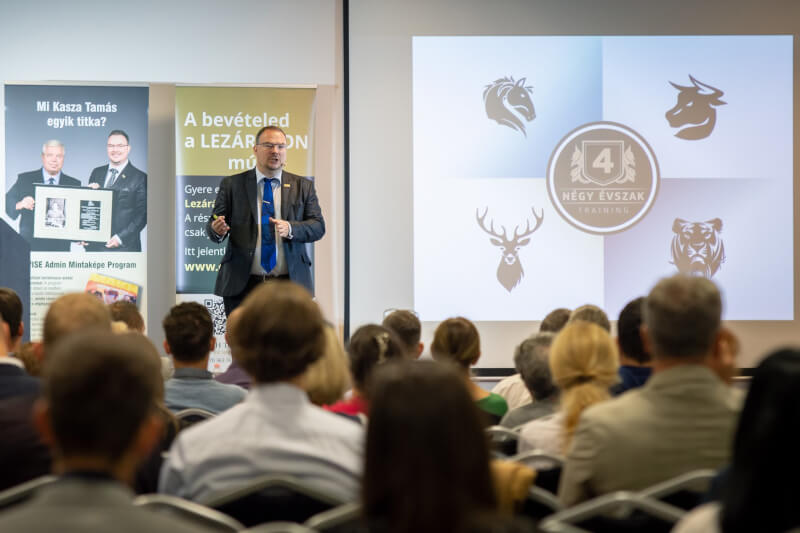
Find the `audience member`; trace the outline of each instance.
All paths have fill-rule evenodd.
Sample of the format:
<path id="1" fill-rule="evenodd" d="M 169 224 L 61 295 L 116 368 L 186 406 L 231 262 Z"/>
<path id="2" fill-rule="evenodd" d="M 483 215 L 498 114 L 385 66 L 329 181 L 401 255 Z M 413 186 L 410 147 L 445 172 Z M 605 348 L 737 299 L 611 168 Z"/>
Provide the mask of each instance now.
<path id="1" fill-rule="evenodd" d="M 240 315 L 240 311 L 236 308 L 227 316 L 226 325 L 226 330 L 224 336 L 231 352 L 232 360 L 226 371 L 216 376 L 215 379 L 220 382 L 239 386 L 247 390 L 251 388 L 251 378 L 238 362 L 236 356 L 236 349 L 233 344 L 230 332 L 234 328 L 234 323 Z"/>
<path id="2" fill-rule="evenodd" d="M 455 364 L 460 367 L 473 399 L 477 404 L 487 415 L 487 421 L 491 424 L 497 424 L 508 410 L 508 405 L 503 397 L 485 390 L 470 379 L 470 367 L 477 363 L 481 354 L 479 334 L 474 324 L 466 318 L 459 317 L 448 319 L 440 323 L 436 329 L 431 347 L 433 358 L 438 361 L 447 361 Z"/>
<path id="3" fill-rule="evenodd" d="M 794 491 L 787 489 L 786 481 L 800 478 L 800 459 L 796 447 L 800 423 L 800 410 L 798 406 L 798 392 L 800 388 L 800 351 L 785 349 L 773 353 L 763 360 L 755 370 L 734 438 L 732 463 L 722 490 L 722 501 L 698 507 L 684 518 L 675 529 L 676 533 L 752 533 L 783 533 L 800 527 L 800 512 Z"/>
<path id="4" fill-rule="evenodd" d="M 520 433 L 519 452 L 537 449 L 562 456 L 570 444 L 581 413 L 590 406 L 610 398 L 609 387 L 616 382 L 619 363 L 617 348 L 609 334 L 602 328 L 593 323 L 579 320 L 567 324 L 554 340 L 549 355 L 550 371 L 560 391 L 560 408 L 558 412 L 535 420 L 525 425 Z"/>
<path id="5" fill-rule="evenodd" d="M 40 377 L 42 372 L 42 361 L 37 353 L 37 351 L 41 354 L 41 350 L 37 350 L 36 344 L 32 342 L 27 342 L 22 344 L 21 343 L 19 350 L 14 353 L 14 356 L 22 362 L 27 373 L 31 376 L 36 377 Z"/>
<path id="6" fill-rule="evenodd" d="M 351 383 L 348 359 L 334 328 L 330 326 L 325 326 L 325 348 L 321 357 L 309 366 L 305 373 L 304 380 L 304 387 L 312 403 L 318 406 L 333 404 L 341 399 L 346 391 L 350 388 Z"/>
<path id="7" fill-rule="evenodd" d="M 573 310 L 568 320 L 568 323 L 576 321 L 585 321 L 594 323 L 609 332 L 611 331 L 611 326 L 607 314 L 600 307 L 590 304 L 586 304 Z"/>
<path id="8" fill-rule="evenodd" d="M 483 420 L 461 375 L 453 366 L 424 361 L 416 363 L 403 361 L 387 364 L 376 370 L 375 376 L 368 388 L 371 411 L 367 432 L 366 456 L 362 494 L 364 518 L 370 532 L 388 533 L 509 531 L 502 518 L 497 515 L 498 502 L 493 487 L 489 464 L 489 451 L 483 429 Z"/>
<path id="9" fill-rule="evenodd" d="M 13 355 L 20 348 L 24 327 L 22 320 L 23 309 L 21 300 L 14 290 L 6 288 L 0 288 L 0 317 L 4 324 L 0 329 L 0 337 L 3 341 L 0 345 L 0 400 L 21 396 L 29 396 L 38 394 L 40 387 L 39 380 L 26 372 L 23 361 Z"/>
<path id="10" fill-rule="evenodd" d="M 558 308 L 547 314 L 540 324 L 539 332 L 545 332 L 558 333 L 566 324 L 571 314 L 571 310 L 566 308 Z"/>
<path id="11" fill-rule="evenodd" d="M 718 468 L 729 461 L 732 437 L 740 404 L 738 395 L 714 371 L 721 361 L 730 361 L 729 347 L 721 334 L 720 318 L 722 305 L 719 290 L 706 278 L 679 275 L 659 281 L 647 297 L 644 307 L 643 343 L 653 357 L 653 375 L 644 386 L 585 410 L 567 455 L 558 495 L 564 505 L 571 505 L 594 496 L 618 490 L 638 490 L 683 473 L 700 468 Z"/>
<path id="12" fill-rule="evenodd" d="M 164 347 L 165 351 L 172 356 L 175 369 L 173 377 L 165 383 L 165 401 L 167 408 L 174 412 L 192 408 L 199 408 L 217 414 L 242 401 L 247 393 L 243 388 L 215 381 L 211 373 L 207 370 L 210 353 L 215 347 L 216 339 L 213 335 L 213 322 L 206 307 L 196 302 L 184 302 L 172 307 L 162 323 L 165 334 Z"/>
<path id="13" fill-rule="evenodd" d="M 145 325 L 144 320 L 137 307 L 134 303 L 126 301 L 117 301 L 108 306 L 113 321 L 120 321 L 125 323 L 130 331 L 134 331 L 145 334 Z"/>
<path id="14" fill-rule="evenodd" d="M 268 474 L 290 475 L 321 491 L 333 494 L 344 500 L 354 500 L 358 494 L 363 457 L 363 430 L 361 425 L 312 405 L 303 387 L 303 375 L 308 366 L 320 357 L 324 349 L 324 321 L 320 310 L 305 288 L 290 282 L 273 282 L 259 285 L 242 303 L 242 312 L 230 331 L 236 359 L 254 379 L 254 385 L 244 402 L 201 424 L 197 424 L 181 432 L 175 440 L 161 474 L 159 491 L 202 502 Z"/>
<path id="15" fill-rule="evenodd" d="M 619 372 L 620 382 L 611 387 L 612 396 L 617 396 L 628 390 L 642 386 L 650 376 L 652 372 L 650 355 L 645 349 L 642 342 L 640 332 L 642 321 L 642 308 L 645 298 L 639 297 L 626 304 L 619 315 L 617 326 L 617 339 L 620 352 L 620 365 Z"/>
<path id="16" fill-rule="evenodd" d="M 412 359 L 417 359 L 422 355 L 424 348 L 424 343 L 420 342 L 421 336 L 421 323 L 416 313 L 408 310 L 394 310 L 383 319 L 382 326 L 394 332 L 403 343 Z"/>
<path id="17" fill-rule="evenodd" d="M 372 324 L 359 327 L 351 337 L 347 347 L 350 363 L 350 369 L 354 384 L 351 397 L 331 405 L 327 409 L 334 412 L 352 416 L 367 415 L 368 408 L 364 393 L 374 368 L 392 359 L 400 359 L 409 356 L 404 345 L 394 333 L 385 327 Z"/>
<path id="18" fill-rule="evenodd" d="M 500 425 L 512 428 L 550 414 L 554 413 L 558 406 L 559 391 L 557 386 L 553 381 L 549 366 L 548 354 L 555 334 L 548 332 L 543 332 L 535 335 L 522 342 L 515 350 L 514 361 L 525 386 L 535 402 L 509 410 L 500 421 Z"/>
<path id="19" fill-rule="evenodd" d="M 7 347 L 7 352 L 0 355 L 13 355 L 19 350 L 25 329 L 23 319 L 23 307 L 22 302 L 18 295 L 14 290 L 4 287 L 0 287 L 0 316 L 7 324 L 9 331 L 9 344 Z"/>
<path id="20" fill-rule="evenodd" d="M 73 336 L 47 352 L 44 393 L 35 410 L 36 425 L 52 450 L 59 479 L 53 484 L 40 488 L 31 500 L 0 514 L 0 530 L 6 532 L 53 531 L 68 532 L 115 531 L 125 532 L 154 531 L 198 531 L 195 527 L 167 515 L 159 514 L 132 505 L 133 492 L 124 485 L 131 483 L 137 466 L 159 439 L 162 424 L 153 407 L 160 381 L 157 361 L 142 356 L 144 337 L 132 337 L 123 342 L 109 333 L 89 332 Z"/>

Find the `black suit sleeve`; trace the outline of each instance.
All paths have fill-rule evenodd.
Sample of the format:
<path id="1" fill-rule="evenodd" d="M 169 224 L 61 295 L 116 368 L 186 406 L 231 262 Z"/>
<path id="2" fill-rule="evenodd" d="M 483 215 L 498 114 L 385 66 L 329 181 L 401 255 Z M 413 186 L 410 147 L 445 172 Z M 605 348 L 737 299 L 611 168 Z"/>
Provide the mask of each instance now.
<path id="1" fill-rule="evenodd" d="M 299 242 L 314 242 L 322 238 L 325 233 L 325 224 L 312 180 L 302 179 L 303 186 L 303 215 L 302 220 L 296 221 L 291 221 L 292 233 L 292 241 Z"/>
<path id="2" fill-rule="evenodd" d="M 6 194 L 5 203 L 6 213 L 12 220 L 16 220 L 20 216 L 21 211 L 16 209 L 16 204 L 26 196 L 30 196 L 32 194 L 26 189 L 30 189 L 29 184 L 25 183 L 28 180 L 22 175 L 18 175 L 17 181 Z"/>
<path id="3" fill-rule="evenodd" d="M 131 195 L 130 218 L 122 229 L 117 233 L 123 244 L 129 246 L 132 240 L 136 240 L 142 229 L 146 226 L 147 218 L 147 175 L 139 170 L 139 177 L 129 193 Z"/>
<path id="4" fill-rule="evenodd" d="M 214 219 L 213 216 L 225 216 L 226 222 L 230 223 L 229 216 L 229 209 L 231 197 L 231 181 L 230 177 L 226 177 L 221 182 L 216 200 L 212 211 L 212 215 L 207 222 L 206 227 L 206 233 L 210 240 L 216 243 L 222 242 L 228 235 L 219 236 L 212 228 L 211 225 Z"/>

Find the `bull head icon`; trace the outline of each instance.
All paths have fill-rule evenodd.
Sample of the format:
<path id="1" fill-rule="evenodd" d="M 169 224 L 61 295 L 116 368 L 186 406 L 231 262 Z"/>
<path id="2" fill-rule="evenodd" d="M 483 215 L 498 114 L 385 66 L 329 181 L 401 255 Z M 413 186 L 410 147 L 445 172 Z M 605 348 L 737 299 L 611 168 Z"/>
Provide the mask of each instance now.
<path id="1" fill-rule="evenodd" d="M 683 86 L 668 82 L 679 91 L 676 105 L 664 114 L 671 127 L 676 128 L 692 124 L 697 126 L 687 127 L 678 131 L 675 136 L 682 139 L 691 140 L 698 140 L 708 137 L 713 130 L 716 120 L 716 107 L 727 103 L 719 99 L 724 94 L 721 90 L 701 82 L 689 75 L 693 86 Z"/>
<path id="2" fill-rule="evenodd" d="M 501 285 L 509 292 L 517 286 L 524 275 L 524 271 L 519 259 L 518 253 L 520 248 L 530 243 L 529 236 L 539 228 L 543 220 L 543 212 L 538 216 L 532 206 L 531 210 L 535 219 L 535 226 L 531 228 L 529 219 L 526 218 L 526 225 L 525 230 L 518 234 L 519 226 L 515 227 L 513 237 L 508 239 L 505 226 L 500 226 L 502 234 L 497 232 L 494 228 L 492 219 L 488 229 L 485 224 L 485 220 L 488 213 L 488 206 L 482 216 L 476 208 L 476 218 L 480 227 L 491 236 L 490 242 L 501 249 L 501 259 L 497 271 L 497 278 Z"/>

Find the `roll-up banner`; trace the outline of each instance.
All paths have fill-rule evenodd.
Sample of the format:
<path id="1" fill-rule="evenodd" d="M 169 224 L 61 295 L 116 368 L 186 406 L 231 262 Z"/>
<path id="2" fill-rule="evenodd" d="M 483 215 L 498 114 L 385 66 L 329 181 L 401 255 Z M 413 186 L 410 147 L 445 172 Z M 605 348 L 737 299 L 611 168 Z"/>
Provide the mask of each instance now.
<path id="1" fill-rule="evenodd" d="M 222 298 L 213 294 L 215 279 L 226 243 L 215 244 L 207 237 L 205 228 L 212 211 L 221 179 L 225 176 L 240 173 L 255 166 L 254 144 L 257 131 L 267 125 L 278 126 L 286 132 L 287 140 L 286 170 L 299 175 L 313 176 L 313 135 L 315 88 L 218 87 L 176 87 L 176 298 L 177 302 L 192 301 L 203 303 L 212 315 L 217 343 L 209 361 L 209 370 L 216 372 L 224 371 L 230 363 L 230 351 L 224 336 L 226 326 Z"/>
<path id="2" fill-rule="evenodd" d="M 5 84 L 5 176 L 0 191 L 4 207 L 0 222 L 4 236 L 0 259 L 0 285 L 11 286 L 24 297 L 27 330 L 32 340 L 38 340 L 42 333 L 42 322 L 48 306 L 57 297 L 68 292 L 89 292 L 105 302 L 128 301 L 135 303 L 145 315 L 146 293 L 147 154 L 148 88 L 116 86 Z M 29 269 L 19 276 L 22 260 L 29 255 Z"/>

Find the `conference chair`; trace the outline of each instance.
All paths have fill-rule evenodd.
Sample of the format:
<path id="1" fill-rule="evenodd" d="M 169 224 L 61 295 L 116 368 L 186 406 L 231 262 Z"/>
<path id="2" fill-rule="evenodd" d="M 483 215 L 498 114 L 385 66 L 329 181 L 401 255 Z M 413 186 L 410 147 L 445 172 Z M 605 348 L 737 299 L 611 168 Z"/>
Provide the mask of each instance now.
<path id="1" fill-rule="evenodd" d="M 318 533 L 318 531 L 297 523 L 282 521 L 280 522 L 272 522 L 263 524 L 242 530 L 241 533 Z"/>
<path id="2" fill-rule="evenodd" d="M 205 420 L 214 417 L 215 414 L 206 410 L 198 408 L 189 408 L 176 412 L 175 416 L 178 421 L 179 427 L 179 431 L 184 429 L 194 424 Z"/>
<path id="3" fill-rule="evenodd" d="M 267 475 L 259 478 L 247 485 L 208 500 L 204 504 L 235 518 L 246 526 L 251 527 L 259 524 L 278 521 L 287 521 L 302 523 L 314 515 L 333 508 L 344 503 L 343 499 L 308 486 L 298 480 L 288 476 Z"/>
<path id="4" fill-rule="evenodd" d="M 702 503 L 712 481 L 717 473 L 711 469 L 697 469 L 659 483 L 638 492 L 644 496 L 659 500 L 684 510 L 690 510 Z"/>
<path id="5" fill-rule="evenodd" d="M 303 525 L 321 533 L 353 533 L 364 530 L 360 528 L 362 507 L 359 503 L 347 503 L 315 515 L 308 519 Z"/>
<path id="6" fill-rule="evenodd" d="M 223 513 L 205 506 L 174 496 L 162 494 L 147 494 L 135 498 L 132 504 L 153 511 L 172 515 L 206 528 L 235 532 L 245 529 L 245 526 L 233 518 Z"/>
<path id="7" fill-rule="evenodd" d="M 548 491 L 540 487 L 534 486 L 529 488 L 529 493 L 518 513 L 532 519 L 536 522 L 561 510 L 562 507 L 555 494 Z"/>
<path id="8" fill-rule="evenodd" d="M 58 477 L 50 475 L 46 475 L 33 479 L 0 492 L 0 511 L 4 510 L 15 505 L 22 503 L 30 499 L 38 489 L 55 481 Z"/>
<path id="9" fill-rule="evenodd" d="M 489 437 L 491 447 L 494 452 L 499 452 L 495 455 L 501 458 L 506 458 L 517 453 L 519 436 L 519 432 L 499 425 L 486 427 L 486 433 Z"/>
<path id="10" fill-rule="evenodd" d="M 639 493 L 627 491 L 616 491 L 579 504 L 546 517 L 538 526 L 542 532 L 579 533 L 590 532 L 597 533 L 669 533 L 673 527 L 686 513 L 682 510 L 658 500 L 644 496 Z"/>
<path id="11" fill-rule="evenodd" d="M 557 493 L 561 473 L 563 468 L 564 460 L 562 456 L 554 455 L 541 450 L 533 450 L 512 456 L 509 460 L 522 463 L 536 470 L 537 474 L 533 484 L 553 494 Z"/>

